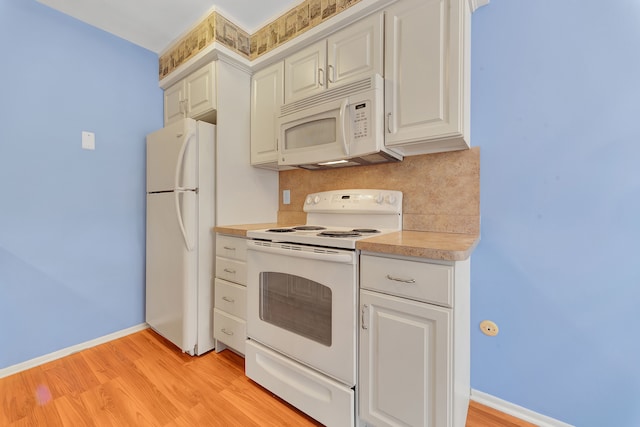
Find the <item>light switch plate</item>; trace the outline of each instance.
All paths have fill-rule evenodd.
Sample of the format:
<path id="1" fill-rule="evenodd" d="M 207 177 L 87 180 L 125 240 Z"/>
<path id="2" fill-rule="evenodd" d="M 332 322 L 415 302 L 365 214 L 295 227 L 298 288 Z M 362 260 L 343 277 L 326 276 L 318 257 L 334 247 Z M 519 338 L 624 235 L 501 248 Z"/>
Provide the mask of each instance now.
<path id="1" fill-rule="evenodd" d="M 95 150 L 95 134 L 92 132 L 82 131 L 82 148 L 84 149 L 91 150 Z"/>
<path id="2" fill-rule="evenodd" d="M 290 190 L 283 190 L 283 204 L 290 204 Z"/>

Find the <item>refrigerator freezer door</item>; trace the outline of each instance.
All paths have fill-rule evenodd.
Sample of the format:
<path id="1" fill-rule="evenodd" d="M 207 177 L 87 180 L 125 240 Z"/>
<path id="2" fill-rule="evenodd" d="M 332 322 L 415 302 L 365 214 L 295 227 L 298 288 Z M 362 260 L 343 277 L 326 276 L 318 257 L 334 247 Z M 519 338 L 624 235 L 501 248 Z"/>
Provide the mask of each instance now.
<path id="1" fill-rule="evenodd" d="M 147 136 L 147 192 L 170 191 L 177 188 L 194 189 L 198 187 L 197 148 L 197 139 L 196 122 L 192 119 L 184 119 L 152 133 Z"/>
<path id="2" fill-rule="evenodd" d="M 154 330 L 186 352 L 192 354 L 197 341 L 197 251 L 188 250 L 179 222 L 175 206 L 175 192 L 147 194 L 146 263 L 146 321 Z M 197 208 L 197 195 L 194 191 L 178 192 L 179 207 L 187 238 L 192 242 L 196 242 Z"/>

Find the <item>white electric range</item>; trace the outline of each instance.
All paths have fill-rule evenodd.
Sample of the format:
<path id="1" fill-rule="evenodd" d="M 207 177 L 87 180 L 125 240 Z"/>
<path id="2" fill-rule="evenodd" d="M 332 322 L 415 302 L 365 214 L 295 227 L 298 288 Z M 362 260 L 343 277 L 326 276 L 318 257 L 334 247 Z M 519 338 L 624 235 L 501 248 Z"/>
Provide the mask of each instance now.
<path id="1" fill-rule="evenodd" d="M 359 273 L 359 257 L 355 248 L 357 240 L 402 230 L 402 193 L 398 191 L 362 189 L 351 189 L 315 193 L 307 196 L 304 203 L 307 220 L 305 225 L 248 231 L 247 252 L 247 340 L 245 348 L 245 373 L 250 378 L 325 425 L 337 427 L 353 427 L 356 423 L 358 299 Z"/>

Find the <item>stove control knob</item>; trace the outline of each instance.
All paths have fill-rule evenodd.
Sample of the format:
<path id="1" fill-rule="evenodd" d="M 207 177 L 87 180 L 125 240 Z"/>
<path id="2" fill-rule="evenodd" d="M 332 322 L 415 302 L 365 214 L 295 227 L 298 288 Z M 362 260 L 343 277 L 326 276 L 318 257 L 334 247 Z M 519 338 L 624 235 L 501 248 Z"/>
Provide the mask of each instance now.
<path id="1" fill-rule="evenodd" d="M 382 204 L 384 200 L 384 197 L 382 193 L 380 193 L 376 196 L 376 200 L 375 200 L 377 204 Z"/>
<path id="2" fill-rule="evenodd" d="M 313 203 L 316 204 L 320 202 L 320 197 L 317 195 L 316 195 L 313 200 Z"/>
<path id="3" fill-rule="evenodd" d="M 389 194 L 391 195 L 387 195 L 385 199 L 387 203 L 392 205 L 396 204 L 396 202 L 397 200 L 395 195 Z"/>
<path id="4" fill-rule="evenodd" d="M 310 196 L 309 195 L 306 199 L 306 204 L 311 204 L 312 202 L 312 197 Z"/>

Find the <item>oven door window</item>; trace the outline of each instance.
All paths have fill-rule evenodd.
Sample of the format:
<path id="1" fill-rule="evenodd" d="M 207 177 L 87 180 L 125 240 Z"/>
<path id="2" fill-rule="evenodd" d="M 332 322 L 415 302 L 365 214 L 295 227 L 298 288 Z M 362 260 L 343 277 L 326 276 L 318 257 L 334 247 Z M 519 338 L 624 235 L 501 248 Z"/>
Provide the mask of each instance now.
<path id="1" fill-rule="evenodd" d="M 261 272 L 260 277 L 260 319 L 266 322 L 288 331 L 307 338 L 326 346 L 331 346 L 332 338 L 331 334 L 332 326 L 332 292 L 330 288 L 314 281 L 301 277 L 289 274 L 274 272 Z"/>

